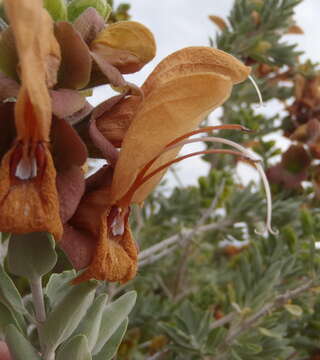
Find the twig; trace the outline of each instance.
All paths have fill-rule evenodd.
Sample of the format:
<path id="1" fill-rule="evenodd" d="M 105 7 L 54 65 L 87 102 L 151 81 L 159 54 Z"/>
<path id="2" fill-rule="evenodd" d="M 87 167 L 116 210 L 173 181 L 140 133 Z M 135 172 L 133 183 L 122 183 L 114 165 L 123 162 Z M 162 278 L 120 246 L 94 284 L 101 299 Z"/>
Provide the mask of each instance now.
<path id="1" fill-rule="evenodd" d="M 294 351 L 292 354 L 291 353 L 287 359 L 288 360 L 293 360 L 298 358 L 299 354 L 299 352 L 298 351 Z"/>
<path id="2" fill-rule="evenodd" d="M 174 166 L 173 166 L 169 168 L 174 177 L 177 182 L 179 187 L 182 188 L 184 188 L 184 185 L 177 172 Z"/>
<path id="3" fill-rule="evenodd" d="M 231 327 L 227 336 L 224 342 L 219 347 L 222 352 L 213 359 L 217 360 L 222 360 L 226 359 L 226 353 L 235 339 L 243 333 L 250 329 L 260 319 L 272 311 L 277 309 L 283 306 L 290 300 L 297 297 L 304 292 L 310 289 L 314 284 L 314 279 L 310 279 L 303 284 L 292 290 L 289 290 L 283 294 L 279 295 L 271 302 L 264 305 L 261 309 L 238 325 L 237 327 L 233 329 Z M 213 323 L 212 327 L 210 328 L 214 328 L 225 325 L 225 324 L 230 322 L 238 315 L 236 312 L 232 312 L 221 319 Z"/>
<path id="4" fill-rule="evenodd" d="M 157 244 L 154 245 L 144 250 L 139 254 L 138 258 L 140 264 L 148 258 L 153 256 L 157 253 L 164 250 L 168 250 L 167 248 L 172 245 L 176 248 L 178 245 L 182 245 L 181 243 L 185 237 L 189 234 L 195 230 L 189 229 L 184 229 L 178 234 L 173 235 Z M 200 234 L 204 232 L 220 229 L 224 228 L 231 225 L 232 221 L 228 220 L 224 220 L 217 223 L 208 224 L 201 226 L 195 231 L 194 235 Z"/>
<path id="5" fill-rule="evenodd" d="M 221 319 L 214 321 L 210 327 L 211 329 L 215 329 L 216 328 L 221 327 L 232 321 L 238 314 L 237 312 L 232 312 L 222 317 Z"/>
<path id="6" fill-rule="evenodd" d="M 257 312 L 244 321 L 236 328 L 230 331 L 226 339 L 226 343 L 229 344 L 237 337 L 244 332 L 253 326 L 259 319 L 263 317 L 271 311 L 278 308 L 283 306 L 289 300 L 294 298 L 298 296 L 305 291 L 311 288 L 313 284 L 313 280 L 311 279 L 306 282 L 295 289 L 286 291 L 287 292 L 276 297 L 274 301 L 266 304 Z"/>
<path id="7" fill-rule="evenodd" d="M 225 184 L 225 180 L 222 181 L 216 194 L 210 205 L 210 207 L 205 211 L 196 224 L 193 230 L 187 235 L 185 237 L 182 241 L 185 245 L 185 248 L 182 255 L 181 260 L 179 264 L 176 278 L 175 283 L 175 294 L 178 295 L 182 286 L 184 275 L 186 273 L 186 269 L 189 258 L 192 251 L 192 241 L 191 241 L 196 234 L 198 230 L 209 218 L 212 212 L 216 207 L 224 189 Z"/>
<path id="8" fill-rule="evenodd" d="M 163 350 L 165 351 L 161 351 L 147 358 L 146 360 L 158 360 L 162 358 L 164 354 L 165 355 L 168 351 L 169 350 Z"/>
<path id="9" fill-rule="evenodd" d="M 171 300 L 173 299 L 173 297 L 170 291 L 164 282 L 161 276 L 160 275 L 156 275 L 156 279 L 158 282 L 161 288 L 167 297 Z"/>
<path id="10" fill-rule="evenodd" d="M 176 250 L 176 249 L 178 245 L 177 243 L 172 246 L 166 248 L 161 251 L 154 254 L 150 254 L 148 257 L 143 259 L 144 260 L 139 261 L 139 268 L 143 267 L 144 266 L 152 264 Z"/>

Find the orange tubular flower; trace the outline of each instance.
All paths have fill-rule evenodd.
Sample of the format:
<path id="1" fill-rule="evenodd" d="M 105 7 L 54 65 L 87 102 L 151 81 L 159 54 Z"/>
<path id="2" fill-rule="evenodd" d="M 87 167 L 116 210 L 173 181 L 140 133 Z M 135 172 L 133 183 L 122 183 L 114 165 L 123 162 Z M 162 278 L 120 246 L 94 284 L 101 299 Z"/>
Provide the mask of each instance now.
<path id="1" fill-rule="evenodd" d="M 137 96 L 120 96 L 109 100 L 93 113 L 90 131 L 92 139 L 109 160 L 109 164 L 88 180 L 86 192 L 75 214 L 65 229 L 65 233 L 61 245 L 77 269 L 90 265 L 87 269 L 75 282 L 80 282 L 92 278 L 103 280 L 126 282 L 135 276 L 137 267 L 137 250 L 128 223 L 131 203 L 141 204 L 158 183 L 169 165 L 178 160 L 175 158 L 185 139 L 199 131 L 193 131 L 209 113 L 224 102 L 230 95 L 233 85 L 247 79 L 250 69 L 230 55 L 216 49 L 201 47 L 193 47 L 181 50 L 164 59 L 156 68 L 143 85 L 144 98 Z M 109 140 L 121 148 L 120 153 L 110 151 Z M 230 125 L 225 128 L 242 129 L 237 125 Z M 109 139 L 110 129 L 113 137 L 116 131 L 116 138 Z M 219 152 L 232 153 L 229 149 Z M 218 150 L 208 150 L 215 154 Z M 216 127 L 211 127 L 204 130 L 211 130 Z M 103 145 L 103 138 L 108 144 Z"/>
<path id="2" fill-rule="evenodd" d="M 49 135 L 51 124 L 51 102 L 48 89 L 56 83 L 57 73 L 60 61 L 60 50 L 53 34 L 53 26 L 51 18 L 43 8 L 42 0 L 5 0 L 5 6 L 15 40 L 19 61 L 19 70 L 21 85 L 15 107 L 15 122 L 16 138 L 10 149 L 3 155 L 0 171 L 0 231 L 18 233 L 25 233 L 39 231 L 46 231 L 52 233 L 56 238 L 60 238 L 62 234 L 62 226 L 59 214 L 59 205 L 56 187 L 56 174 L 49 148 Z M 0 119 L 3 122 L 9 119 Z"/>

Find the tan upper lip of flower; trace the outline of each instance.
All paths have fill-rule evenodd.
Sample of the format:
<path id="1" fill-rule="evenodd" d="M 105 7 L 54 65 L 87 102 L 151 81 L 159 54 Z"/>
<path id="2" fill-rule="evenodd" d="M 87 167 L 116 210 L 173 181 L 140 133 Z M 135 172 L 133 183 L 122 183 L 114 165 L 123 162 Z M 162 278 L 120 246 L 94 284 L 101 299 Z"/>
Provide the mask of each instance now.
<path id="1" fill-rule="evenodd" d="M 59 206 L 55 181 L 55 171 L 48 145 L 52 114 L 51 103 L 48 87 L 54 85 L 60 60 L 60 50 L 53 33 L 53 22 L 49 15 L 43 8 L 42 0 L 5 0 L 5 5 L 15 41 L 19 61 L 21 84 L 15 108 L 15 117 L 16 139 L 13 146 L 3 157 L 0 172 L 0 198 L 1 214 L 0 227 L 2 231 L 21 233 L 36 231 L 49 231 L 59 238 L 62 233 L 62 226 L 59 215 Z"/>
<path id="2" fill-rule="evenodd" d="M 191 47 L 180 50 L 169 56 L 159 64 L 148 78 L 142 87 L 145 97 L 139 106 L 122 141 L 122 145 L 115 171 L 111 194 L 114 203 L 125 195 L 141 168 L 164 148 L 171 140 L 192 130 L 214 109 L 225 101 L 229 96 L 233 84 L 242 81 L 248 76 L 250 69 L 230 55 L 216 49 L 201 47 Z M 141 203 L 159 181 L 163 174 L 159 174 L 139 189 L 135 195 L 133 201 Z M 178 150 L 174 150 L 160 158 L 153 166 L 157 167 L 162 163 L 168 161 L 177 155 Z"/>

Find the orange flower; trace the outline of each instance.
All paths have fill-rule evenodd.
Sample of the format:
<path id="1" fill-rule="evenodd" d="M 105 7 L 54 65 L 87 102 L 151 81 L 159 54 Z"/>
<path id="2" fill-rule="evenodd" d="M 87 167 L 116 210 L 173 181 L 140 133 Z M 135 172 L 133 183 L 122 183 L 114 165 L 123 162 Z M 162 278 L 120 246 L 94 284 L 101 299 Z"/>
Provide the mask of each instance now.
<path id="1" fill-rule="evenodd" d="M 158 183 L 169 165 L 177 160 L 175 158 L 185 139 L 194 133 L 203 131 L 193 131 L 210 112 L 224 102 L 229 96 L 233 85 L 244 80 L 251 70 L 230 55 L 216 49 L 201 47 L 193 47 L 181 50 L 164 59 L 156 68 L 143 85 L 144 98 L 137 96 L 119 96 L 109 100 L 94 111 L 90 128 L 91 138 L 107 159 L 110 165 L 104 168 L 88 180 L 86 192 L 74 216 L 65 228 L 65 232 L 61 245 L 75 266 L 79 268 L 89 265 L 87 269 L 75 282 L 79 282 L 92 278 L 103 280 L 126 282 L 135 276 L 137 267 L 137 250 L 128 223 L 131 203 L 141 204 Z M 122 146 L 119 155 L 108 140 L 110 127 L 115 128 L 117 124 L 120 131 L 116 143 Z M 237 125 L 225 126 L 240 129 Z M 219 152 L 233 153 L 226 149 Z M 218 150 L 208 150 L 214 154 Z M 212 126 L 204 130 L 213 130 Z"/>
<path id="2" fill-rule="evenodd" d="M 5 232 L 24 233 L 38 231 L 48 231 L 58 238 L 62 236 L 62 226 L 59 215 L 59 206 L 55 181 L 56 174 L 49 148 L 49 135 L 51 124 L 51 102 L 47 86 L 52 86 L 56 81 L 60 58 L 60 50 L 53 34 L 53 26 L 51 18 L 43 8 L 41 0 L 8 0 L 4 3 L 14 36 L 19 60 L 19 66 L 21 85 L 15 107 L 15 123 L 16 137 L 9 151 L 3 156 L 0 171 L 0 230 Z M 10 119 L 1 119 L 2 123 Z"/>
<path id="3" fill-rule="evenodd" d="M 104 19 L 100 17 L 97 21 L 98 25 L 93 21 L 96 17 L 91 8 L 73 25 L 66 22 L 58 22 L 53 33 L 53 23 L 41 0 L 7 0 L 4 5 L 11 25 L 5 32 L 14 51 L 8 54 L 9 64 L 6 74 L 0 72 L 0 231 L 15 233 L 26 233 L 40 231 L 51 232 L 57 240 L 61 238 L 63 230 L 62 224 L 68 221 L 75 211 L 84 192 L 84 174 L 81 168 L 87 158 L 87 150 L 77 133 L 66 120 L 78 120 L 88 114 L 91 110 L 83 96 L 75 90 L 85 88 L 92 76 L 92 56 L 107 74 L 103 76 L 103 82 L 110 81 L 113 85 L 135 90 L 136 86 L 126 83 L 117 67 L 124 66 L 125 71 L 136 71 L 154 56 L 155 45 L 152 33 L 142 25 L 134 22 L 105 27 Z M 117 48 L 120 63 L 117 63 L 110 47 Z M 17 98 L 16 103 L 3 101 L 13 97 Z M 85 35 L 89 33 L 95 37 L 89 39 Z M 138 46 L 143 39 L 144 46 Z M 93 44 L 94 40 L 98 34 L 97 42 Z M 88 46 L 92 44 L 92 52 Z"/>

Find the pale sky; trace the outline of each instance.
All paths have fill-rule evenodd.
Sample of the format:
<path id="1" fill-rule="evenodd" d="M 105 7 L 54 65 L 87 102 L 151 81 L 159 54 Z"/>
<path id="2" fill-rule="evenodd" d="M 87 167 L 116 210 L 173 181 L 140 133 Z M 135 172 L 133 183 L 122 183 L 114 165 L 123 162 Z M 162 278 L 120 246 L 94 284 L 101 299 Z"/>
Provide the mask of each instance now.
<path id="1" fill-rule="evenodd" d="M 143 0 L 128 0 L 132 6 L 130 12 L 133 20 L 141 22 L 149 28 L 153 33 L 156 39 L 157 45 L 157 55 L 154 60 L 147 65 L 138 73 L 126 76 L 126 79 L 140 86 L 152 70 L 164 57 L 177 50 L 189 46 L 208 46 L 209 43 L 208 39 L 210 35 L 214 39 L 217 28 L 208 19 L 208 15 L 217 15 L 224 18 L 228 15 L 233 4 L 233 0 L 163 0 L 159 1 Z M 308 57 L 315 61 L 320 61 L 320 43 L 319 39 L 320 29 L 320 23 L 317 15 L 320 15 L 320 0 L 304 0 L 296 9 L 296 14 L 295 18 L 298 25 L 303 28 L 305 35 L 288 36 L 288 41 L 298 42 L 300 50 L 306 51 Z M 184 185 L 195 184 L 198 177 L 207 173 L 207 164 L 200 159 L 193 158 L 178 165 L 178 172 L 182 180 Z M 111 95 L 111 92 L 105 87 L 101 87 L 95 92 L 93 103 L 97 104 Z M 189 146 L 188 151 L 201 149 L 201 145 L 197 146 Z M 175 180 L 169 172 L 168 179 L 171 184 L 175 184 Z M 214 118 L 220 110 L 215 110 L 213 116 Z M 286 142 L 282 142 L 282 147 L 286 146 Z M 271 107 L 268 111 L 275 111 Z M 121 1 L 116 1 L 116 5 L 120 2 Z"/>

